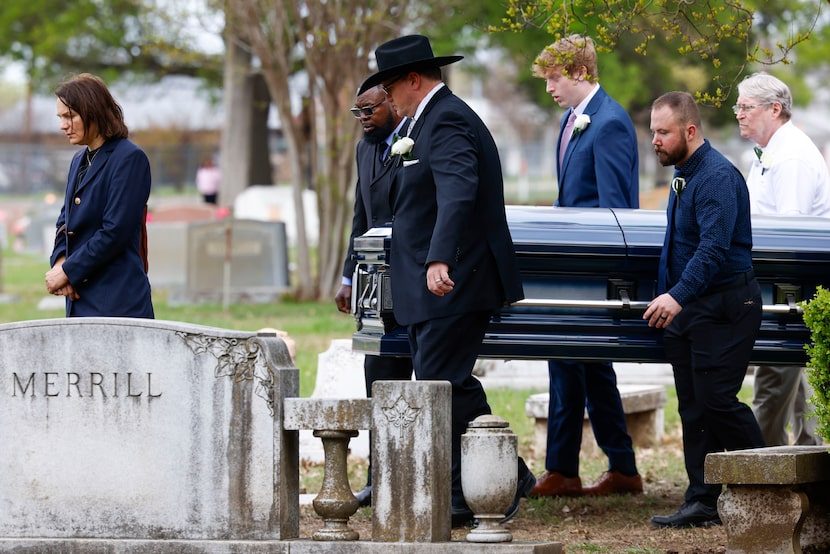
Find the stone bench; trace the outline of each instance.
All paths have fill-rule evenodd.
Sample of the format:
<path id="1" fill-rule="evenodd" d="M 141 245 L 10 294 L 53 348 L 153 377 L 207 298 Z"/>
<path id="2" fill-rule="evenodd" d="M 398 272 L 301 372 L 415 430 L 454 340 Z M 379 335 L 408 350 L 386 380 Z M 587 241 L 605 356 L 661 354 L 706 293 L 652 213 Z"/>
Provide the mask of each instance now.
<path id="1" fill-rule="evenodd" d="M 827 552 L 830 547 L 830 453 L 827 446 L 780 446 L 709 454 L 705 462 L 705 481 L 711 484 L 721 483 L 727 487 L 718 500 L 718 511 L 727 533 L 727 553 L 748 553 L 763 552 L 769 554 L 810 552 Z"/>
<path id="2" fill-rule="evenodd" d="M 650 448 L 659 444 L 662 439 L 664 423 L 664 408 L 666 401 L 665 387 L 661 385 L 618 385 L 620 392 L 628 431 L 636 448 Z M 542 453 L 546 452 L 546 445 L 549 398 L 549 393 L 538 393 L 530 396 L 526 401 L 525 410 L 527 416 L 534 418 L 534 451 Z M 586 411 L 583 423 L 582 452 L 596 452 L 598 449 Z"/>

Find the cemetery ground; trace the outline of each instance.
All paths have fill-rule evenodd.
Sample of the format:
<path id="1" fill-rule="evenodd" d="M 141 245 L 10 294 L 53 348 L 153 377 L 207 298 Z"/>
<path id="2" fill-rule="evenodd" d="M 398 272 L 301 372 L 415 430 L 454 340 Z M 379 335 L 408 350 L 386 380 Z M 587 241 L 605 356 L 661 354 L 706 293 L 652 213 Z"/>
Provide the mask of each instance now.
<path id="1" fill-rule="evenodd" d="M 600 498 L 556 498 L 523 500 L 518 515 L 507 525 L 516 541 L 550 541 L 562 543 L 565 552 L 640 553 L 725 553 L 726 535 L 722 526 L 708 529 L 660 530 L 651 527 L 648 520 L 652 515 L 673 513 L 682 503 L 686 480 L 682 459 L 681 433 L 673 387 L 669 386 L 665 415 L 665 431 L 661 444 L 653 449 L 637 449 L 637 464 L 644 481 L 645 495 Z M 288 300 L 271 304 L 235 304 L 225 312 L 219 304 L 167 306 L 165 290 L 153 290 L 156 318 L 248 331 L 269 327 L 285 330 L 296 343 L 296 364 L 300 371 L 300 395 L 306 398 L 313 393 L 318 355 L 329 348 L 331 340 L 348 338 L 354 329 L 354 319 L 337 311 L 333 303 L 299 303 Z M 9 249 L 3 255 L 2 294 L 16 298 L 12 303 L 0 303 L 0 323 L 26 320 L 63 317 L 63 310 L 39 310 L 36 305 L 47 295 L 42 279 L 49 262 L 39 255 L 15 253 Z M 544 390 L 491 389 L 487 393 L 493 412 L 508 420 L 519 439 L 519 451 L 538 476 L 544 469 L 544 452 L 534 452 L 532 448 L 533 421 L 525 415 L 524 404 L 527 396 Z M 606 468 L 605 455 L 582 453 L 580 474 L 586 485 L 598 477 Z M 301 487 L 313 495 L 319 488 L 323 470 L 321 463 L 302 463 Z M 301 537 L 307 539 L 323 524 L 310 506 L 302 506 Z M 371 508 L 361 508 L 351 520 L 351 524 L 366 541 L 371 538 Z M 365 482 L 366 461 L 350 458 L 350 479 L 353 491 L 360 490 Z M 464 540 L 466 530 L 453 530 L 453 540 Z M 748 402 L 752 391 L 745 387 L 741 398 Z"/>

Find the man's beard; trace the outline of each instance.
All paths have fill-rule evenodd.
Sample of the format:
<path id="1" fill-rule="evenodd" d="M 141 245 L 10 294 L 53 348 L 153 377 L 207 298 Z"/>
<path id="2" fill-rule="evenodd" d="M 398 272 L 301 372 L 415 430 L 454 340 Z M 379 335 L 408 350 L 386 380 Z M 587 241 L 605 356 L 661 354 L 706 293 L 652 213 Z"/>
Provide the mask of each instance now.
<path id="1" fill-rule="evenodd" d="M 681 141 L 683 142 L 674 149 L 672 151 L 660 150 L 655 149 L 655 152 L 661 165 L 665 167 L 670 166 L 675 166 L 681 161 L 685 159 L 688 153 L 688 144 L 684 136 Z"/>
<path id="2" fill-rule="evenodd" d="M 391 115 L 381 125 L 377 126 L 369 132 L 365 132 L 363 138 L 367 143 L 375 145 L 385 141 L 387 137 L 391 134 L 394 128 L 394 121 Z"/>

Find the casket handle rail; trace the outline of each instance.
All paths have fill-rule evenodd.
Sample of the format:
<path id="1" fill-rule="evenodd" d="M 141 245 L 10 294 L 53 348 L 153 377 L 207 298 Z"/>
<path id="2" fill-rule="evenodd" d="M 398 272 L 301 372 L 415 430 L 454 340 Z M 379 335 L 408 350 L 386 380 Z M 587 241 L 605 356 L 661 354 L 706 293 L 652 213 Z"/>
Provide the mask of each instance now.
<path id="1" fill-rule="evenodd" d="M 645 312 L 649 303 L 645 301 L 615 300 L 586 300 L 552 299 L 537 298 L 539 299 L 526 299 L 515 302 L 510 306 L 523 307 L 531 307 L 552 308 L 611 309 L 640 311 Z M 803 310 L 799 305 L 792 303 L 784 304 L 763 305 L 764 314 L 783 315 L 803 314 Z"/>

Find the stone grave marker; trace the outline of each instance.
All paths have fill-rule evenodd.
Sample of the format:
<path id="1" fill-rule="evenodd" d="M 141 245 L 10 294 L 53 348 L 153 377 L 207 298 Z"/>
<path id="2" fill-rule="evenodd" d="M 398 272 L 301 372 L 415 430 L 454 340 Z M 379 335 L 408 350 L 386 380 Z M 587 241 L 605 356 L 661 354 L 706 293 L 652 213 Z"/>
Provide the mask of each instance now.
<path id="1" fill-rule="evenodd" d="M 297 433 L 283 431 L 281 398 L 298 395 L 299 377 L 283 342 L 275 337 L 166 321 L 119 318 L 68 318 L 0 324 L 0 536 L 0 550 L 13 547 L 28 552 L 100 552 L 84 541 L 105 539 L 110 547 L 122 540 L 147 545 L 157 541 L 183 541 L 161 552 L 185 552 L 189 541 L 223 541 L 226 546 L 246 541 L 296 538 L 298 531 Z"/>
<path id="2" fill-rule="evenodd" d="M 233 212 L 235 217 L 241 219 L 250 219 L 264 221 L 281 221 L 285 223 L 287 240 L 290 245 L 295 245 L 297 240 L 297 211 L 294 200 L 294 193 L 291 186 L 255 185 L 246 188 L 238 194 L 234 201 Z M 318 244 L 319 223 L 317 209 L 317 201 L 316 192 L 309 190 L 304 190 L 302 194 L 304 211 L 304 219 L 308 243 L 313 246 Z"/>
<path id="3" fill-rule="evenodd" d="M 167 287 L 182 287 L 186 284 L 188 226 L 194 222 L 211 221 L 215 219 L 216 208 L 208 205 L 173 205 L 154 208 L 148 216 L 147 229 L 148 238 L 149 278 L 152 286 Z"/>
<path id="4" fill-rule="evenodd" d="M 214 222 L 191 224 L 188 229 L 188 247 L 185 295 L 194 301 L 205 300 L 217 301 L 222 298 L 226 285 L 232 301 L 246 300 L 260 302 L 270 302 L 276 300 L 289 286 L 288 257 L 285 224 L 280 222 L 228 219 Z"/>

